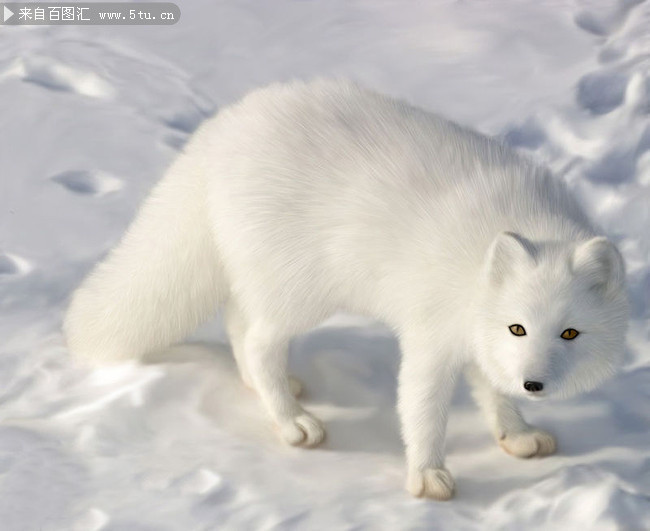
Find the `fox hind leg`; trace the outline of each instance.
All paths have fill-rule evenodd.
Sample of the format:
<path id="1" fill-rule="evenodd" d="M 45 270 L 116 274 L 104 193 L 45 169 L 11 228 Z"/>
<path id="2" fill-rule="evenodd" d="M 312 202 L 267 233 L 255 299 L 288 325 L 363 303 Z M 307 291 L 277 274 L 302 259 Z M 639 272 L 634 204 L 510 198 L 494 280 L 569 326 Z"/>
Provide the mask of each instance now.
<path id="1" fill-rule="evenodd" d="M 248 327 L 245 318 L 238 305 L 231 297 L 225 306 L 224 319 L 226 328 L 235 360 L 242 380 L 248 388 L 255 389 L 249 371 L 244 348 L 244 341 Z M 295 397 L 299 397 L 302 393 L 304 387 L 301 381 L 293 375 L 288 375 L 290 393 Z"/>
<path id="2" fill-rule="evenodd" d="M 247 387 L 253 388 L 253 384 L 250 375 L 245 357 L 244 344 L 247 328 L 246 319 L 236 302 L 231 297 L 225 305 L 224 317 L 224 321 L 235 360 L 242 380 Z"/>
<path id="3" fill-rule="evenodd" d="M 325 433 L 321 422 L 298 403 L 295 397 L 298 382 L 287 374 L 288 337 L 280 328 L 258 320 L 248 328 L 245 335 L 244 346 L 247 368 L 254 388 L 258 393 L 266 409 L 279 428 L 282 438 L 288 443 L 295 446 L 312 447 L 317 445 L 323 440 Z"/>

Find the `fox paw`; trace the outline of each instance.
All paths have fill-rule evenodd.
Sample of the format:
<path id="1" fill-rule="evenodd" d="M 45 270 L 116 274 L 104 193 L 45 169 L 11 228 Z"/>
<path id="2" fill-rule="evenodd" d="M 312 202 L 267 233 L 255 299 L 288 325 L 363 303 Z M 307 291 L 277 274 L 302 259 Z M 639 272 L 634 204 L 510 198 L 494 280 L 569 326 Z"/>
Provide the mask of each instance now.
<path id="1" fill-rule="evenodd" d="M 505 434 L 498 442 L 505 452 L 516 457 L 521 458 L 542 457 L 553 454 L 556 450 L 556 441 L 553 435 L 545 431 L 537 429 L 531 429 L 530 431 L 526 431 L 515 433 Z"/>
<path id="2" fill-rule="evenodd" d="M 406 488 L 414 497 L 425 497 L 440 501 L 445 501 L 451 499 L 454 494 L 454 481 L 449 471 L 443 468 L 427 468 L 429 469 L 409 471 Z"/>
<path id="3" fill-rule="evenodd" d="M 325 436 L 325 431 L 321 421 L 304 410 L 302 413 L 279 424 L 281 437 L 289 444 L 293 446 L 313 447 L 322 442 Z"/>

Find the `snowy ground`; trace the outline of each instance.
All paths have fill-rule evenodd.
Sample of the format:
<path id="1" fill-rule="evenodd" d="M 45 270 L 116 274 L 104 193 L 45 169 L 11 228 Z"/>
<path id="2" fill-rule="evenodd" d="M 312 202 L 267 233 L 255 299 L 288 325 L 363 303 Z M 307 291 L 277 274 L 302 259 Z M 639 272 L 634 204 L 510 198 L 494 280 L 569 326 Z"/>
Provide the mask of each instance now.
<path id="1" fill-rule="evenodd" d="M 164 27 L 0 27 L 0 529 L 5 530 L 404 529 L 649 529 L 650 517 L 650 2 L 597 0 L 589 2 L 522 0 L 401 2 L 397 0 L 185 1 L 180 24 Z M 323 448 L 307 451 L 285 447 L 277 440 L 254 395 L 239 383 L 218 318 L 187 343 L 173 348 L 158 362 L 138 367 L 126 366 L 90 371 L 71 365 L 58 328 L 68 295 L 94 263 L 122 234 L 136 207 L 202 119 L 253 88 L 274 80 L 337 74 L 399 96 L 505 140 L 545 162 L 566 179 L 607 234 L 619 243 L 627 261 L 633 314 L 626 371 L 594 393 L 564 402 L 524 404 L 529 419 L 558 434 L 559 455 L 544 460 L 519 461 L 500 452 L 462 388 L 453 409 L 448 440 L 448 464 L 459 486 L 455 501 L 439 503 L 410 499 L 403 489 L 403 462 L 394 407 L 397 349 L 395 340 L 380 326 L 343 315 L 293 343 L 291 368 L 307 385 L 306 403 L 326 421 L 329 438 Z"/>

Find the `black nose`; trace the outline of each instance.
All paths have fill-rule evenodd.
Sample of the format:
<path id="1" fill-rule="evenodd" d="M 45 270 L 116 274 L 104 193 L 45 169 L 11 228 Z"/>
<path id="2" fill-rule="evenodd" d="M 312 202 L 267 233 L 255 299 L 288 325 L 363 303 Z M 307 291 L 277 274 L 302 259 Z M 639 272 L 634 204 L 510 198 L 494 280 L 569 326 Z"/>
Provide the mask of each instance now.
<path id="1" fill-rule="evenodd" d="M 524 384 L 524 388 L 526 391 L 533 392 L 538 392 L 542 391 L 544 386 L 543 383 L 534 381 L 526 381 Z"/>

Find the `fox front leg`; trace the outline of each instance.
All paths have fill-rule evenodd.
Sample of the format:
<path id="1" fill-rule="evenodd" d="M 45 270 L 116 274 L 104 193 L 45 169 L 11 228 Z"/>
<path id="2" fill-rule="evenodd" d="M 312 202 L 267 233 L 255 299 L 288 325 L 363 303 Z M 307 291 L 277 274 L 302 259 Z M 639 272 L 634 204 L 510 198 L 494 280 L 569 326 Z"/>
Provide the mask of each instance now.
<path id="1" fill-rule="evenodd" d="M 431 341 L 423 341 L 417 338 L 403 337 L 401 342 L 402 356 L 398 387 L 398 406 L 404 443 L 406 448 L 407 472 L 406 488 L 414 496 L 431 498 L 437 500 L 448 500 L 454 496 L 454 481 L 450 473 L 444 466 L 444 447 L 448 410 L 459 369 L 437 348 L 431 346 Z"/>

